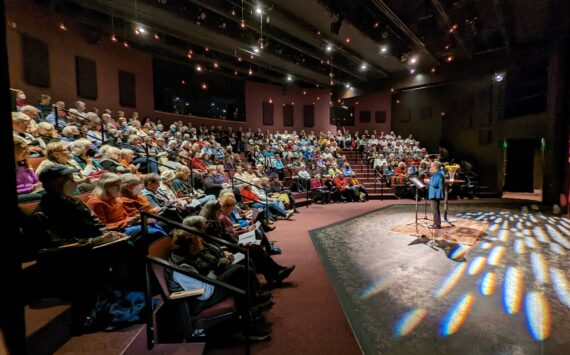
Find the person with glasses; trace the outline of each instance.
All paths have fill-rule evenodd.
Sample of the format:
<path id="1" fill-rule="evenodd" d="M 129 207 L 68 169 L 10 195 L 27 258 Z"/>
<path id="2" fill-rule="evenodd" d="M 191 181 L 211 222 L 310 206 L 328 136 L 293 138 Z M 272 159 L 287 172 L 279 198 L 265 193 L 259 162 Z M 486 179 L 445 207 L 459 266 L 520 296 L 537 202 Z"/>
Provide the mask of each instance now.
<path id="1" fill-rule="evenodd" d="M 84 174 L 82 169 L 76 161 L 70 158 L 70 153 L 65 143 L 60 141 L 61 142 L 53 142 L 48 144 L 46 150 L 46 159 L 40 163 L 36 170 L 36 174 L 39 176 L 44 169 L 55 164 L 59 164 L 78 170 L 78 171 L 72 174 L 73 179 L 78 185 L 78 192 L 81 193 L 92 191 L 94 187 L 89 176 Z"/>

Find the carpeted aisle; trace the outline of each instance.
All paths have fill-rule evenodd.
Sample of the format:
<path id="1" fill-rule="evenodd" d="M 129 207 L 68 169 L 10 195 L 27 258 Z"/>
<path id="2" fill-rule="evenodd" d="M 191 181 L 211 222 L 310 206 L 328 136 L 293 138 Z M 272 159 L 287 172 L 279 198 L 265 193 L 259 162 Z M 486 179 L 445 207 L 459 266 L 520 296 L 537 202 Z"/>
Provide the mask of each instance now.
<path id="1" fill-rule="evenodd" d="M 308 208 L 300 208 L 301 213 L 294 215 L 291 222 L 284 221 L 277 224 L 278 228 L 269 234 L 269 238 L 276 241 L 283 250 L 283 255 L 276 257 L 283 265 L 296 264 L 297 268 L 289 279 L 290 287 L 274 290 L 276 305 L 267 318 L 273 324 L 273 336 L 270 342 L 253 345 L 254 354 L 359 354 L 360 350 L 326 273 L 317 255 L 308 231 L 371 211 L 387 204 L 379 201 L 370 201 L 365 203 L 356 203 L 321 205 L 312 205 Z"/>

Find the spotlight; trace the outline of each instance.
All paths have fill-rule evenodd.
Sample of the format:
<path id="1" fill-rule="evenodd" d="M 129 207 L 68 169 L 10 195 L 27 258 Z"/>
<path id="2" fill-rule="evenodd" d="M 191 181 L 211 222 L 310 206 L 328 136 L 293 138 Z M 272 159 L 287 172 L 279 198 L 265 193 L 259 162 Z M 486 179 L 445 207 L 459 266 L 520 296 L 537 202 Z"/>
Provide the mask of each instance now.
<path id="1" fill-rule="evenodd" d="M 208 85 L 205 83 L 201 83 L 200 87 L 201 87 L 202 90 L 206 90 L 208 89 Z"/>
<path id="2" fill-rule="evenodd" d="M 418 61 L 418 60 L 417 56 L 412 56 L 409 61 L 410 61 L 411 66 L 412 65 L 416 65 Z"/>
<path id="3" fill-rule="evenodd" d="M 138 34 L 146 34 L 146 32 L 145 28 L 141 26 L 137 26 L 136 31 L 134 31 Z"/>
<path id="4" fill-rule="evenodd" d="M 240 27 L 243 29 L 247 28 L 246 27 L 245 21 L 243 19 L 240 24 Z"/>
<path id="5" fill-rule="evenodd" d="M 432 66 L 431 71 L 432 74 L 436 72 L 436 68 L 434 66 L 433 68 Z"/>
<path id="6" fill-rule="evenodd" d="M 67 31 L 68 30 L 65 24 L 63 23 L 59 23 L 58 28 L 63 31 Z"/>
<path id="7" fill-rule="evenodd" d="M 367 69 L 367 65 L 366 63 L 362 63 L 360 67 L 361 72 L 362 71 L 366 71 Z"/>
<path id="8" fill-rule="evenodd" d="M 292 76 L 291 75 L 287 75 L 287 76 L 286 80 L 290 82 L 293 80 Z"/>
<path id="9" fill-rule="evenodd" d="M 409 70 L 409 72 L 412 76 L 416 71 L 416 70 L 412 68 L 412 69 Z"/>
<path id="10" fill-rule="evenodd" d="M 333 50 L 333 45 L 331 44 L 327 44 L 326 49 L 325 47 L 326 52 L 332 52 Z"/>
<path id="11" fill-rule="evenodd" d="M 273 103 L 273 101 L 270 97 L 269 102 L 269 103 Z"/>
<path id="12" fill-rule="evenodd" d="M 181 80 L 181 84 L 184 85 L 186 84 L 186 80 Z"/>
<path id="13" fill-rule="evenodd" d="M 345 86 L 346 88 L 350 88 L 351 86 L 351 84 L 350 83 L 346 83 Z"/>
<path id="14" fill-rule="evenodd" d="M 493 76 L 493 81 L 498 82 L 496 83 L 501 82 L 504 80 L 505 74 L 503 73 L 495 73 Z"/>
<path id="15" fill-rule="evenodd" d="M 262 14 L 262 10 L 261 7 L 257 7 L 255 11 L 257 15 L 261 15 Z"/>
<path id="16" fill-rule="evenodd" d="M 378 28 L 380 24 L 378 23 L 380 22 L 375 22 L 373 26 L 373 28 Z"/>
<path id="17" fill-rule="evenodd" d="M 387 53 L 388 51 L 388 46 L 386 45 L 382 45 L 380 48 L 380 52 L 383 54 Z"/>
<path id="18" fill-rule="evenodd" d="M 308 93 L 305 91 L 303 91 L 303 95 L 306 95 Z"/>
<path id="19" fill-rule="evenodd" d="M 213 65 L 214 68 L 217 69 L 219 68 L 219 64 L 216 62 L 214 62 Z"/>
<path id="20" fill-rule="evenodd" d="M 252 76 L 253 75 L 253 71 L 254 70 L 250 69 L 249 68 L 248 75 Z"/>
<path id="21" fill-rule="evenodd" d="M 111 37 L 112 42 L 117 42 L 118 40 L 115 34 L 112 34 Z"/>
<path id="22" fill-rule="evenodd" d="M 156 40 L 160 40 L 160 37 L 158 33 L 155 33 L 154 36 L 155 41 Z"/>
<path id="23" fill-rule="evenodd" d="M 448 62 L 452 62 L 454 60 L 454 56 L 451 56 L 451 55 L 447 57 L 446 60 Z"/>
<path id="24" fill-rule="evenodd" d="M 129 46 L 128 42 L 124 41 L 123 43 L 123 47 L 125 48 L 129 48 Z"/>
<path id="25" fill-rule="evenodd" d="M 253 50 L 257 55 L 260 51 L 259 47 L 255 46 L 253 49 Z"/>
<path id="26" fill-rule="evenodd" d="M 201 65 L 196 65 L 195 69 L 196 69 L 197 72 L 202 72 L 203 69 Z"/>
<path id="27" fill-rule="evenodd" d="M 394 93 L 395 91 L 394 87 L 393 89 L 392 87 L 390 90 L 391 93 Z"/>
<path id="28" fill-rule="evenodd" d="M 349 44 L 351 40 L 351 38 L 350 37 L 346 37 L 345 40 L 346 43 Z"/>

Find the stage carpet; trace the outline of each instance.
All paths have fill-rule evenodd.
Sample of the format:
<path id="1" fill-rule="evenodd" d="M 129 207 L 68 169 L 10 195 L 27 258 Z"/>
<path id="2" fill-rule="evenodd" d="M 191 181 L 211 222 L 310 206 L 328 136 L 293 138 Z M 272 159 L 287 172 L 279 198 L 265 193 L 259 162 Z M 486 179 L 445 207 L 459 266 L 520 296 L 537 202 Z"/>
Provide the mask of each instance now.
<path id="1" fill-rule="evenodd" d="M 443 241 L 470 246 L 474 246 L 480 237 L 484 235 L 485 231 L 489 228 L 489 224 L 485 222 L 455 217 L 449 220 L 453 223 L 442 222 L 442 228 L 436 229 L 427 227 L 434 221 L 428 219 L 424 219 L 423 217 L 416 222 L 416 218 L 410 218 L 399 224 L 391 228 L 391 231 L 397 232 L 407 236 L 411 235 L 424 237 L 438 242 Z"/>
<path id="2" fill-rule="evenodd" d="M 570 343 L 570 220 L 536 211 L 532 212 L 524 205 L 469 205 L 450 205 L 450 216 L 460 234 L 469 229 L 466 240 L 451 240 L 452 226 L 441 234 L 449 235 L 433 245 L 429 239 L 405 234 L 398 227 L 414 220 L 414 207 L 410 205 L 394 205 L 309 232 L 363 352 L 371 354 L 569 354 Z"/>

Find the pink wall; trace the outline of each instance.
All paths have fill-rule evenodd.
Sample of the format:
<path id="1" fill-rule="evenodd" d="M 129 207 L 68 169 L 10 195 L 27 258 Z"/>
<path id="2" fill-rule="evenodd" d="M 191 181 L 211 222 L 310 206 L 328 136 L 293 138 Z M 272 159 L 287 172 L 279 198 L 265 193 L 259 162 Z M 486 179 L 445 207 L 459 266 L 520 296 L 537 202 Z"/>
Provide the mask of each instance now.
<path id="1" fill-rule="evenodd" d="M 289 131 L 295 130 L 299 132 L 303 129 L 307 132 L 314 131 L 317 133 L 320 131 L 336 131 L 336 126 L 330 125 L 330 98 L 328 89 L 307 89 L 288 87 L 285 93 L 283 87 L 275 85 L 250 82 L 246 82 L 246 119 L 248 126 L 255 129 L 260 128 L 264 130 L 272 127 L 263 125 L 263 112 L 262 107 L 264 101 L 272 100 L 274 107 L 274 121 L 273 128 L 281 131 L 285 129 Z M 290 127 L 283 126 L 283 104 L 294 102 L 294 126 Z M 304 127 L 303 106 L 315 104 L 315 123 L 314 127 Z M 305 90 L 306 94 L 302 94 Z"/>
<path id="2" fill-rule="evenodd" d="M 87 103 L 88 107 L 108 108 L 115 110 L 134 111 L 135 109 L 120 107 L 119 102 L 118 71 L 123 70 L 134 74 L 136 78 L 136 111 L 150 113 L 153 107 L 151 56 L 130 48 L 124 48 L 118 43 L 114 43 L 107 37 L 102 38 L 99 44 L 90 44 L 81 35 L 81 29 L 77 24 L 67 20 L 56 12 L 27 0 L 19 0 L 16 7 L 16 2 L 8 2 L 6 20 L 16 22 L 16 29 L 8 27 L 7 34 L 10 79 L 11 87 L 24 90 L 27 95 L 27 101 L 32 104 L 37 104 L 40 94 L 46 93 L 52 96 L 52 104 L 57 100 L 64 100 L 69 108 L 77 100 L 75 62 L 75 56 L 81 56 L 95 61 L 96 65 L 98 92 L 97 100 L 79 99 Z M 36 87 L 28 84 L 23 80 L 22 48 L 21 33 L 30 35 L 47 43 L 49 48 L 49 62 L 51 87 L 47 88 Z M 58 30 L 59 22 L 64 22 L 69 31 Z"/>
<path id="3" fill-rule="evenodd" d="M 344 100 L 345 104 L 349 106 L 355 105 L 355 127 L 345 127 L 352 132 L 355 130 L 362 132 L 367 129 L 371 132 L 372 130 L 388 132 L 391 130 L 391 121 L 392 117 L 391 106 L 391 94 L 382 92 L 380 93 L 373 93 L 347 99 Z M 386 122 L 381 124 L 379 123 L 375 123 L 375 111 L 386 111 Z M 371 118 L 370 123 L 360 123 L 360 111 L 371 111 Z"/>
<path id="4" fill-rule="evenodd" d="M 40 94 L 50 94 L 53 103 L 58 100 L 65 101 L 68 108 L 73 107 L 73 103 L 78 100 L 86 101 L 87 107 L 109 108 L 114 111 L 123 109 L 129 116 L 132 111 L 138 111 L 141 117 L 148 116 L 161 119 L 165 124 L 181 120 L 191 122 L 195 127 L 202 124 L 237 128 L 272 129 L 272 127 L 262 125 L 262 103 L 272 98 L 274 105 L 274 129 L 281 130 L 285 129 L 294 130 L 334 131 L 337 127 L 329 125 L 330 117 L 329 102 L 330 98 L 328 89 L 305 89 L 307 95 L 303 95 L 303 89 L 290 87 L 284 96 L 283 86 L 246 82 L 246 122 L 236 122 L 160 112 L 154 110 L 152 56 L 132 48 L 124 48 L 121 43 L 113 43 L 108 36 L 102 37 L 99 44 L 89 44 L 81 34 L 81 28 L 78 24 L 45 6 L 40 5 L 30 0 L 18 0 L 7 4 L 7 21 L 16 23 L 16 29 L 9 27 L 7 32 L 10 81 L 11 87 L 24 90 L 29 103 L 34 104 L 38 102 Z M 43 88 L 30 85 L 24 81 L 22 58 L 22 32 L 48 43 L 51 88 Z M 81 56 L 96 62 L 98 93 L 97 101 L 78 98 L 76 88 L 75 56 Z M 136 78 L 136 108 L 128 108 L 119 106 L 118 70 L 124 70 L 134 74 Z M 312 129 L 303 127 L 303 105 L 315 103 L 315 125 Z M 294 127 L 283 127 L 283 104 L 294 102 Z M 60 22 L 66 23 L 67 31 L 61 31 L 58 27 Z"/>

